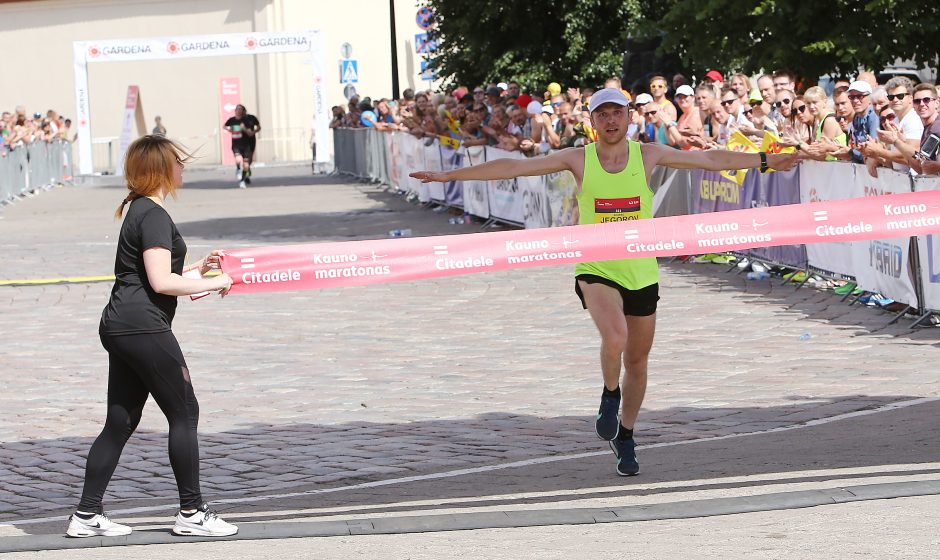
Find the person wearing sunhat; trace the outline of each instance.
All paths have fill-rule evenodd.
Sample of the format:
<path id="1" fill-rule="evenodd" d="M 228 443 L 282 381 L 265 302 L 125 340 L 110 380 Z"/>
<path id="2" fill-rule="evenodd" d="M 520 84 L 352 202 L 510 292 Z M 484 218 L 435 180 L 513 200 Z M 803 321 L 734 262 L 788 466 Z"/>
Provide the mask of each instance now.
<path id="1" fill-rule="evenodd" d="M 618 88 L 605 88 L 593 94 L 589 108 L 591 122 L 597 133 L 597 141 L 583 147 L 564 149 L 543 157 L 522 159 L 500 159 L 450 171 L 415 171 L 409 175 L 423 182 L 512 179 L 521 176 L 535 176 L 566 171 L 573 173 L 576 182 L 580 224 L 622 223 L 653 218 L 653 193 L 648 180 L 656 166 L 692 169 L 723 170 L 752 168 L 785 170 L 793 167 L 799 159 L 798 154 L 748 154 L 722 150 L 682 151 L 655 144 L 642 144 L 627 140 L 626 134 L 630 120 L 630 102 Z M 656 258 L 644 257 L 607 261 L 578 263 L 575 268 L 575 290 L 584 308 L 588 310 L 600 334 L 603 391 L 594 429 L 600 438 L 609 442 L 617 460 L 616 473 L 622 476 L 636 475 L 640 471 L 635 451 L 634 426 L 646 392 L 648 361 L 655 330 L 657 303 L 659 299 L 659 273 Z M 656 239 L 647 239 L 625 245 L 628 252 L 634 247 Z"/>
<path id="2" fill-rule="evenodd" d="M 851 106 L 854 112 L 854 116 L 849 128 L 848 134 L 850 150 L 847 155 L 854 163 L 864 163 L 864 156 L 857 148 L 869 140 L 877 139 L 880 125 L 880 119 L 873 109 L 871 102 L 872 86 L 865 80 L 856 80 L 849 85 L 848 96 Z"/>

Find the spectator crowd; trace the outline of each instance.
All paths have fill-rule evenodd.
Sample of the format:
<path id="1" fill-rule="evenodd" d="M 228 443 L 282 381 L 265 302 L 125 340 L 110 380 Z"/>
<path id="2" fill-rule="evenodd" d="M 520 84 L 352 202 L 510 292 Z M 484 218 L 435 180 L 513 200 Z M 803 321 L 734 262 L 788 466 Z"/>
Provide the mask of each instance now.
<path id="1" fill-rule="evenodd" d="M 628 138 L 642 142 L 656 142 L 684 150 L 730 149 L 729 143 L 751 141 L 758 145 L 770 138 L 776 148 L 801 150 L 807 158 L 825 161 L 850 161 L 866 165 L 874 177 L 882 167 L 920 174 L 940 174 L 936 141 L 940 139 L 940 97 L 934 84 L 914 84 L 909 77 L 897 76 L 880 85 L 872 72 L 861 72 L 854 80 L 834 79 L 830 91 L 816 85 L 805 87 L 786 69 L 753 78 L 738 72 L 727 78 L 718 70 L 710 70 L 693 86 L 682 73 L 670 77 L 655 75 L 626 91 L 618 77 L 609 78 L 602 86 L 622 89 L 631 101 Z M 516 81 L 467 88 L 461 85 L 447 94 L 407 89 L 399 100 L 352 97 L 346 106 L 334 106 L 331 127 L 371 127 L 385 131 L 402 131 L 424 138 L 437 138 L 466 146 L 492 146 L 533 156 L 595 141 L 588 108 L 594 89 L 549 83 L 543 92 L 526 93 Z"/>
<path id="2" fill-rule="evenodd" d="M 48 110 L 44 116 L 40 111 L 29 115 L 24 106 L 17 106 L 13 112 L 3 111 L 0 115 L 0 147 L 9 150 L 13 150 L 36 141 L 49 142 L 60 139 L 65 140 L 73 140 L 74 135 L 71 130 L 72 120 L 60 116 L 55 110 Z"/>

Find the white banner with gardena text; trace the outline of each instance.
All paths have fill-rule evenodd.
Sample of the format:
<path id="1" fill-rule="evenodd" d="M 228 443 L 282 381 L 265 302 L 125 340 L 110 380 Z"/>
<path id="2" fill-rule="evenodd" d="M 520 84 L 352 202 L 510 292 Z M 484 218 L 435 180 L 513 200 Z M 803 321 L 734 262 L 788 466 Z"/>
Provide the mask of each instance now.
<path id="1" fill-rule="evenodd" d="M 325 63 L 322 34 L 317 30 L 296 31 L 236 33 L 224 34 L 79 41 L 73 43 L 73 55 L 76 95 L 77 132 L 79 140 L 79 166 L 81 174 L 90 174 L 93 170 L 91 139 L 90 99 L 88 81 L 87 65 L 93 63 L 159 60 L 217 56 L 270 54 L 294 52 L 311 52 L 310 62 L 313 79 L 314 110 L 316 117 L 316 136 L 323 149 L 317 149 L 317 162 L 330 162 L 332 150 L 332 138 L 329 134 L 328 124 L 332 117 L 326 102 L 325 79 Z"/>

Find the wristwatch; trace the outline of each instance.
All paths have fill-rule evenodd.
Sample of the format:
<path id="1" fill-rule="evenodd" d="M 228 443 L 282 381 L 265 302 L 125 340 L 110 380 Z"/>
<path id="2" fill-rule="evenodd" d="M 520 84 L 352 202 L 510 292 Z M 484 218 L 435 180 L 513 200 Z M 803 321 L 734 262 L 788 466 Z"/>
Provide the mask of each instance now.
<path id="1" fill-rule="evenodd" d="M 760 160 L 760 164 L 759 171 L 762 173 L 766 173 L 768 170 L 767 154 L 764 151 L 759 152 Z"/>

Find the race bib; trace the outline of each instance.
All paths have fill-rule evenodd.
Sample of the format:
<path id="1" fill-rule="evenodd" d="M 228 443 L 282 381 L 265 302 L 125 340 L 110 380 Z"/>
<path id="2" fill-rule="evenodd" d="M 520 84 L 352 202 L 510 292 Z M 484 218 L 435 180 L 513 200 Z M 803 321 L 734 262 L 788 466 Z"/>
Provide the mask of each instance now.
<path id="1" fill-rule="evenodd" d="M 627 198 L 595 199 L 595 223 L 601 223 L 621 221 L 636 220 L 640 219 L 640 215 L 641 201 L 640 197 Z"/>

